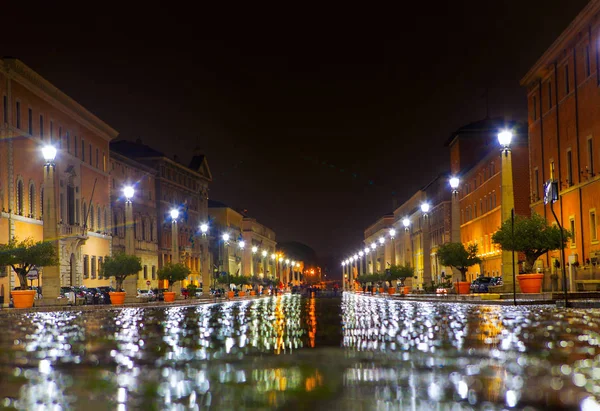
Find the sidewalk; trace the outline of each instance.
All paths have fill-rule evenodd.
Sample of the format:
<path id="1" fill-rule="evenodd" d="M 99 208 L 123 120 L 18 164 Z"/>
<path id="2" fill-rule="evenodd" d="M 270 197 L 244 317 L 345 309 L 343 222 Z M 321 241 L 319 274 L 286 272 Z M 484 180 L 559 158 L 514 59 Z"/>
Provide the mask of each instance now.
<path id="1" fill-rule="evenodd" d="M 397 301 L 411 301 L 434 302 L 475 304 L 484 305 L 514 305 L 514 297 L 512 293 L 493 294 L 491 293 L 467 294 L 459 295 L 454 294 L 446 295 L 424 294 L 409 294 L 405 295 L 399 294 L 373 294 L 358 292 L 352 292 L 358 295 L 364 295 L 376 298 L 389 299 Z M 532 294 L 516 293 L 516 305 L 551 305 L 564 306 L 564 294 L 555 292 L 544 292 L 546 293 Z M 568 295 L 569 308 L 600 308 L 600 292 L 569 292 Z"/>
<path id="2" fill-rule="evenodd" d="M 256 296 L 236 297 L 232 299 L 228 299 L 227 297 L 217 298 L 210 296 L 204 296 L 197 298 L 189 299 L 178 299 L 171 303 L 167 303 L 160 301 L 133 303 L 127 303 L 120 305 L 105 304 L 93 305 L 61 305 L 32 307 L 27 309 L 5 308 L 0 309 L 0 317 L 14 315 L 19 315 L 24 313 L 39 312 L 66 311 L 87 311 L 106 310 L 132 308 L 158 308 L 181 307 L 218 303 L 251 300 L 267 297 L 263 295 L 261 296 Z"/>

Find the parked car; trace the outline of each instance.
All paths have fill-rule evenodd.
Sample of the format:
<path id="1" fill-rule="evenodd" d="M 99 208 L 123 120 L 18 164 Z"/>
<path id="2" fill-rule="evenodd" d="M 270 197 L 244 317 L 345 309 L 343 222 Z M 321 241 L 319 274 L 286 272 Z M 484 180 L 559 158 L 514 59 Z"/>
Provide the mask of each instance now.
<path id="1" fill-rule="evenodd" d="M 86 304 L 106 304 L 110 302 L 110 298 L 108 294 L 96 287 L 92 288 L 88 288 L 86 295 Z"/>
<path id="2" fill-rule="evenodd" d="M 491 282 L 490 283 L 491 286 L 496 286 L 503 285 L 503 281 L 502 277 L 493 277 Z"/>
<path id="3" fill-rule="evenodd" d="M 156 297 L 153 291 L 151 290 L 146 290 L 138 289 L 136 298 L 143 300 L 151 301 L 155 301 Z"/>
<path id="4" fill-rule="evenodd" d="M 480 276 L 472 282 L 471 287 L 470 287 L 472 292 L 477 293 L 483 293 L 488 292 L 488 287 L 492 281 L 493 277 L 486 277 Z"/>
<path id="5" fill-rule="evenodd" d="M 115 290 L 113 287 L 109 286 L 101 286 L 96 288 L 105 296 L 105 302 L 106 304 L 110 304 L 111 303 L 110 296 L 109 292 L 114 292 Z"/>

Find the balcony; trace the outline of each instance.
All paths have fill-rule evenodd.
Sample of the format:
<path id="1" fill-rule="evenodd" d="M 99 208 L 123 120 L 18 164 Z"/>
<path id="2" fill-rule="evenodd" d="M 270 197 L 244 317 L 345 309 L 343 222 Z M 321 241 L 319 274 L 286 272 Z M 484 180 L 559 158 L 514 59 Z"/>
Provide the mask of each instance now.
<path id="1" fill-rule="evenodd" d="M 135 250 L 139 251 L 152 252 L 158 252 L 158 246 L 156 243 L 140 240 L 134 239 L 134 244 Z M 112 238 L 113 243 L 113 247 L 125 247 L 126 241 L 124 237 L 118 237 L 116 236 Z"/>
<path id="2" fill-rule="evenodd" d="M 58 232 L 59 236 L 64 237 L 71 237 L 75 236 L 80 237 L 87 237 L 87 230 L 84 231 L 83 227 L 79 225 L 58 224 Z"/>

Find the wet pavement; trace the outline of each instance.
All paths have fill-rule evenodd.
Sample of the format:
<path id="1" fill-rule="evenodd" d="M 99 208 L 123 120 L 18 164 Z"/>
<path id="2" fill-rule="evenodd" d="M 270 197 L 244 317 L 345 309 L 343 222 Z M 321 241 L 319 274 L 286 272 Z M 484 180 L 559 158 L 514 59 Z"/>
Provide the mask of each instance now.
<path id="1" fill-rule="evenodd" d="M 0 338 L 0 409 L 148 409 L 311 409 L 315 410 L 426 409 L 573 409 L 600 410 L 600 356 L 600 309 L 558 309 L 552 306 L 520 307 L 460 304 L 449 302 L 399 301 L 345 293 L 344 298 L 305 298 L 295 295 L 216 304 L 152 308 L 137 307 L 88 311 L 29 312 L 0 318 L 3 328 Z"/>

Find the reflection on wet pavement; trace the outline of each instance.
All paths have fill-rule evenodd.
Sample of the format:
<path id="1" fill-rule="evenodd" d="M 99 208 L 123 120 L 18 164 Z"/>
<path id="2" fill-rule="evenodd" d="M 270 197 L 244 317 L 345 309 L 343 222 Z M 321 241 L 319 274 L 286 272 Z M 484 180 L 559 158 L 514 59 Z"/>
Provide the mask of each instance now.
<path id="1" fill-rule="evenodd" d="M 462 304 L 391 301 L 346 293 L 343 298 L 304 298 L 294 295 L 219 304 L 148 309 L 134 308 L 81 312 L 41 312 L 1 317 L 5 326 L 0 336 L 0 408 L 31 409 L 230 409 L 477 409 L 548 409 L 565 408 L 595 410 L 600 396 L 600 359 L 598 355 L 600 310 L 560 310 L 545 306 L 523 307 L 478 306 Z"/>

